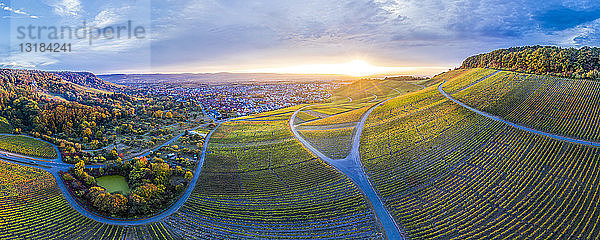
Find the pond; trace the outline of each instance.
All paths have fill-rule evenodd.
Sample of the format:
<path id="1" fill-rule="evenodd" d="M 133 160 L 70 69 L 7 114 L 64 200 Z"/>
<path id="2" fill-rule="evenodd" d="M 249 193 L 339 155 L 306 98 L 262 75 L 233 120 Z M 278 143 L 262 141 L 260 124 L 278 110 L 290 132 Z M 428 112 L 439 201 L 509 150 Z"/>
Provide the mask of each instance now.
<path id="1" fill-rule="evenodd" d="M 126 194 L 130 192 L 130 190 L 127 182 L 123 176 L 117 175 L 110 175 L 108 176 L 104 176 L 97 178 L 96 179 L 98 185 L 105 188 L 108 192 L 112 193 L 119 192 Z"/>

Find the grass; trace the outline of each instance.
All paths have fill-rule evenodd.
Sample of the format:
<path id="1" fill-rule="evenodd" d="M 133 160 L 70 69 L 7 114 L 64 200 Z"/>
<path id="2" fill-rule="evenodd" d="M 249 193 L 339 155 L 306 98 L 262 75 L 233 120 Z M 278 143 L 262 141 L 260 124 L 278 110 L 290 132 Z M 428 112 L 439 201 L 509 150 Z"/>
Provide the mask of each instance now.
<path id="1" fill-rule="evenodd" d="M 99 186 L 104 187 L 107 191 L 111 193 L 120 192 L 124 194 L 126 194 L 130 192 L 129 186 L 128 186 L 127 182 L 123 176 L 117 175 L 111 175 L 107 176 L 103 176 L 96 179 Z"/>

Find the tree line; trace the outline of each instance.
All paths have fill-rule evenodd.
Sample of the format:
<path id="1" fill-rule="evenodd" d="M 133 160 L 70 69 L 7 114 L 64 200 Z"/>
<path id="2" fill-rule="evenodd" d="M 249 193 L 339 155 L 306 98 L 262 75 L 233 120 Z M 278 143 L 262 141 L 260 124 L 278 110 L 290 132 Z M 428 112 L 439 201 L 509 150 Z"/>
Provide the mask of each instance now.
<path id="1" fill-rule="evenodd" d="M 501 49 L 490 52 L 469 57 L 462 64 L 461 68 L 489 68 L 535 74 L 549 74 L 561 77 L 571 78 L 600 79 L 600 48 L 595 47 L 569 48 L 563 48 L 551 46 L 525 46 L 523 47 L 514 47 L 506 49 Z"/>

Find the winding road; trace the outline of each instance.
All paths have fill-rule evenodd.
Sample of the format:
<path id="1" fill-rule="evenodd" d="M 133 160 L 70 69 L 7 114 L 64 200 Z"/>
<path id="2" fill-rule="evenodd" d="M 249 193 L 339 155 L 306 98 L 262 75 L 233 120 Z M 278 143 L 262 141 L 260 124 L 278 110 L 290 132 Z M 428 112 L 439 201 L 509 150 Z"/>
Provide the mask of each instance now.
<path id="1" fill-rule="evenodd" d="M 478 114 L 486 117 L 492 120 L 506 124 L 519 129 L 540 135 L 559 140 L 574 143 L 590 146 L 596 147 L 600 147 L 600 142 L 595 142 L 578 139 L 562 136 L 538 130 L 508 121 L 498 116 L 493 115 L 474 108 L 464 103 L 453 97 L 445 91 L 443 85 L 448 81 L 444 81 L 443 83 L 438 86 L 438 91 L 450 100 Z M 477 83 L 499 72 L 497 71 L 477 81 Z M 471 83 L 467 88 L 473 85 L 475 85 Z M 464 87 L 461 91 L 465 89 Z"/>
<path id="2" fill-rule="evenodd" d="M 47 159 L 37 158 L 6 152 L 0 150 L 0 160 L 9 161 L 20 165 L 39 168 L 47 171 L 52 174 L 55 178 L 58 186 L 67 201 L 76 211 L 89 218 L 102 223 L 116 225 L 126 226 L 141 225 L 159 221 L 168 216 L 176 212 L 186 201 L 191 195 L 194 189 L 200 174 L 204 161 L 209 139 L 215 130 L 222 124 L 221 120 L 214 129 L 209 132 L 205 139 L 201 155 L 192 180 L 188 185 L 187 189 L 178 200 L 167 209 L 156 215 L 143 219 L 127 220 L 108 218 L 89 211 L 77 202 L 73 197 L 59 175 L 60 171 L 66 171 L 74 165 L 62 162 L 58 149 L 54 144 L 50 143 L 55 149 L 58 155 L 57 159 Z M 170 140 L 148 151 L 144 156 L 179 139 L 183 133 L 176 136 Z M 85 168 L 99 168 L 105 165 L 90 165 Z"/>
<path id="3" fill-rule="evenodd" d="M 388 239 L 406 239 L 406 233 L 400 228 L 386 208 L 383 202 L 369 181 L 364 171 L 360 158 L 360 138 L 365 122 L 372 111 L 377 107 L 391 99 L 391 97 L 374 105 L 366 112 L 362 115 L 360 120 L 356 127 L 355 133 L 353 137 L 352 146 L 351 150 L 348 156 L 342 159 L 333 159 L 325 155 L 317 149 L 300 135 L 294 124 L 294 120 L 297 114 L 304 109 L 313 105 L 306 106 L 299 109 L 294 112 L 289 121 L 289 126 L 294 136 L 311 152 L 350 178 L 359 188 L 365 195 L 372 205 Z"/>

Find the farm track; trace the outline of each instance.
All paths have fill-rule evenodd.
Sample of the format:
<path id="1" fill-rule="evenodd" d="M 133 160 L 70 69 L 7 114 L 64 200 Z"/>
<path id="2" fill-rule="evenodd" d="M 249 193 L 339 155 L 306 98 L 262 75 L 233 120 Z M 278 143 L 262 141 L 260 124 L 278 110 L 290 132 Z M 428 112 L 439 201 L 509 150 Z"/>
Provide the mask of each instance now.
<path id="1" fill-rule="evenodd" d="M 368 117 L 373 110 L 387 101 L 393 98 L 388 98 L 374 105 L 366 112 L 362 115 L 360 120 L 356 126 L 353 137 L 351 150 L 348 156 L 342 159 L 333 159 L 328 157 L 317 149 L 300 135 L 294 124 L 294 120 L 299 112 L 306 108 L 315 105 L 306 106 L 295 111 L 289 121 L 289 126 L 296 139 L 302 143 L 309 151 L 323 160 L 351 179 L 368 199 L 372 206 L 380 223 L 381 223 L 384 231 L 388 239 L 406 239 L 406 233 L 400 228 L 386 208 L 383 202 L 369 181 L 363 169 L 359 153 L 361 132 Z M 400 92 L 392 88 L 392 89 L 400 94 Z"/>
<path id="2" fill-rule="evenodd" d="M 493 115 L 474 108 L 464 103 L 453 97 L 445 91 L 443 85 L 448 81 L 445 81 L 438 86 L 438 91 L 450 100 L 461 106 L 466 108 L 471 111 L 495 121 L 504 123 L 511 126 L 528 132 L 567 142 L 579 144 L 596 147 L 600 147 L 600 142 L 595 142 L 572 138 L 558 135 L 538 130 L 522 125 L 511 122 L 504 119 L 498 116 Z M 477 81 L 476 83 L 488 78 L 497 73 L 497 71 Z M 461 91 L 473 85 L 473 84 L 461 89 Z"/>

